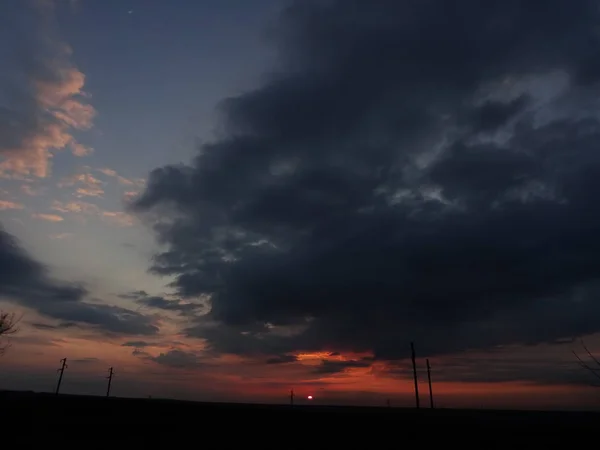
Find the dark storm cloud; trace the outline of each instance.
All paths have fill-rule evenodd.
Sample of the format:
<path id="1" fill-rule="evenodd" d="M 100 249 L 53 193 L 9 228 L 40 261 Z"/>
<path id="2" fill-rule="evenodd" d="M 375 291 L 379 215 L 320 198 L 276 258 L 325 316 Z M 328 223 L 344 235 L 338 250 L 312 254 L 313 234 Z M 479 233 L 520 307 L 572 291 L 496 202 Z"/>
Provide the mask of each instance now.
<path id="1" fill-rule="evenodd" d="M 202 306 L 204 305 L 192 303 L 184 303 L 178 300 L 170 300 L 160 296 L 152 296 L 144 291 L 136 291 L 125 294 L 121 294 L 119 297 L 133 300 L 138 304 L 146 307 L 175 312 L 185 316 L 192 316 L 204 307 Z"/>
<path id="2" fill-rule="evenodd" d="M 331 375 L 345 372 L 348 368 L 367 368 L 371 366 L 372 360 L 367 359 L 365 360 L 348 360 L 344 361 L 328 360 L 322 360 L 320 365 L 315 368 L 314 372 L 321 375 Z"/>
<path id="3" fill-rule="evenodd" d="M 571 353 L 567 351 L 558 359 L 556 355 L 545 355 L 541 357 L 534 355 L 496 354 L 492 352 L 486 355 L 479 354 L 475 355 L 464 354 L 460 356 L 446 357 L 432 363 L 431 375 L 434 383 L 444 381 L 453 382 L 492 383 L 519 382 L 552 385 L 572 384 L 585 386 L 598 385 L 598 380 L 590 373 L 579 365 Z M 412 375 L 412 367 L 409 363 L 395 363 L 380 370 L 383 374 L 403 379 L 410 379 Z M 427 377 L 424 361 L 420 360 L 417 364 L 418 378 L 426 383 Z"/>
<path id="4" fill-rule="evenodd" d="M 88 293 L 82 286 L 60 282 L 53 279 L 48 275 L 46 267 L 34 259 L 24 251 L 14 237 L 0 228 L 0 296 L 35 310 L 41 314 L 64 322 L 54 327 L 63 329 L 69 326 L 72 322 L 94 326 L 105 331 L 126 334 L 138 334 L 149 335 L 156 334 L 158 330 L 147 317 L 135 312 L 116 306 L 87 303 L 85 299 Z"/>
<path id="5" fill-rule="evenodd" d="M 193 353 L 175 349 L 164 353 L 160 353 L 157 357 L 148 356 L 148 358 L 158 364 L 174 368 L 199 368 L 202 364 L 200 357 Z"/>
<path id="6" fill-rule="evenodd" d="M 285 10 L 275 34 L 282 55 L 278 69 L 262 87 L 222 102 L 223 121 L 218 139 L 203 145 L 190 166 L 168 166 L 154 170 L 134 208 L 153 221 L 158 238 L 168 248 L 154 258 L 155 273 L 175 276 L 174 285 L 183 296 L 211 295 L 211 311 L 187 330 L 188 335 L 206 339 L 213 351 L 274 356 L 300 351 L 339 351 L 372 352 L 381 360 L 408 357 L 407 342 L 417 340 L 423 355 L 517 343 L 533 344 L 600 330 L 600 312 L 597 256 L 600 252 L 600 216 L 596 212 L 600 186 L 600 124 L 597 113 L 600 73 L 596 62 L 600 56 L 597 1 L 467 0 L 381 1 L 343 0 L 323 2 L 302 0 Z"/>
<path id="7" fill-rule="evenodd" d="M 129 341 L 124 343 L 123 342 L 122 346 L 129 347 L 142 348 L 147 347 L 152 345 L 153 344 L 143 341 Z"/>
<path id="8" fill-rule="evenodd" d="M 269 358 L 266 360 L 266 364 L 285 364 L 294 362 L 298 361 L 298 357 L 296 355 L 286 354 L 284 355 L 279 355 Z"/>
<path id="9" fill-rule="evenodd" d="M 37 329 L 42 330 L 58 330 L 63 329 L 72 328 L 77 326 L 77 324 L 73 322 L 63 322 L 55 325 L 51 324 L 41 323 L 35 322 L 37 323 L 30 323 L 31 326 Z"/>

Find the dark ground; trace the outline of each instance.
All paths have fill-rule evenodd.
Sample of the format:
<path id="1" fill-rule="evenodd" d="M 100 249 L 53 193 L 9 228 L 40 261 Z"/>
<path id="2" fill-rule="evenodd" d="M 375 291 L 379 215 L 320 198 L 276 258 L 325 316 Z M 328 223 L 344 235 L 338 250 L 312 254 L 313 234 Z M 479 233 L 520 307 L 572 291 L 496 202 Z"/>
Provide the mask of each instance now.
<path id="1" fill-rule="evenodd" d="M 129 399 L 43 394 L 0 391 L 0 426 L 9 432 L 3 435 L 4 443 L 14 439 L 22 444 L 31 443 L 81 448 L 83 444 L 93 448 L 94 443 L 162 445 L 180 443 L 193 447 L 225 449 L 234 446 L 273 448 L 336 448 L 348 446 L 376 447 L 381 445 L 394 447 L 413 445 L 426 449 L 459 445 L 463 448 L 554 448 L 558 446 L 583 446 L 596 441 L 600 431 L 600 413 L 578 412 L 536 412 L 468 410 L 342 407 L 201 403 L 151 399 Z"/>

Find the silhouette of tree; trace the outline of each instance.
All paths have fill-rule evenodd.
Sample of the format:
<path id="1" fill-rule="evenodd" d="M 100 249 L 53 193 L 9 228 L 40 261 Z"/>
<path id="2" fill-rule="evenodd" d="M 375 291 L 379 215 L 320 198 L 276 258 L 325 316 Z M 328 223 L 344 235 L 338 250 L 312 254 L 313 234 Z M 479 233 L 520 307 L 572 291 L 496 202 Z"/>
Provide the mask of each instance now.
<path id="1" fill-rule="evenodd" d="M 6 337 L 16 333 L 18 330 L 17 323 L 18 325 L 18 320 L 14 313 L 8 313 L 0 310 L 0 340 Z M 0 357 L 7 350 L 10 345 L 9 343 L 1 344 L 0 342 Z"/>
<path id="2" fill-rule="evenodd" d="M 600 380 L 600 362 L 589 350 L 585 344 L 583 340 L 581 342 L 582 346 L 587 354 L 587 356 L 590 361 L 588 362 L 584 361 L 574 350 L 572 351 L 575 356 L 579 362 L 580 366 L 587 370 L 594 376 Z"/>

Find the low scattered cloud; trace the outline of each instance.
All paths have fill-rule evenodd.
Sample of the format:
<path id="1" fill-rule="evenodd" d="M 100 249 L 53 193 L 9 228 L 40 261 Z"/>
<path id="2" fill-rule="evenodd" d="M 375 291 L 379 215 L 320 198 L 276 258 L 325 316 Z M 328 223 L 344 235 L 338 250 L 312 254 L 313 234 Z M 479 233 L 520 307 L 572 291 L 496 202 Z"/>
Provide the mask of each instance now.
<path id="1" fill-rule="evenodd" d="M 279 355 L 269 358 L 264 362 L 267 364 L 286 364 L 296 362 L 298 361 L 298 357 L 295 355 L 289 354 L 285 354 L 283 355 Z"/>
<path id="2" fill-rule="evenodd" d="M 104 190 L 98 187 L 94 187 L 89 186 L 85 187 L 77 187 L 75 191 L 75 195 L 78 197 L 100 197 L 104 194 Z"/>
<path id="3" fill-rule="evenodd" d="M 135 217 L 128 213 L 120 211 L 102 211 L 101 216 L 106 222 L 120 226 L 126 227 L 134 225 Z"/>
<path id="4" fill-rule="evenodd" d="M 362 360 L 322 360 L 320 364 L 312 372 L 322 375 L 332 375 L 342 373 L 349 369 L 356 368 L 369 368 L 373 363 L 372 359 L 366 359 Z"/>
<path id="5" fill-rule="evenodd" d="M 149 359 L 152 355 L 145 351 L 140 348 L 134 348 L 134 349 L 131 354 L 136 357 L 143 359 Z"/>
<path id="6" fill-rule="evenodd" d="M 48 273 L 48 268 L 31 257 L 21 246 L 16 238 L 0 228 L 0 297 L 36 311 L 42 315 L 60 322 L 77 323 L 106 332 L 127 335 L 156 335 L 159 330 L 152 319 L 129 309 L 88 300 L 88 292 L 82 285 L 54 280 Z"/>
<path id="7" fill-rule="evenodd" d="M 6 200 L 0 200 L 0 210 L 19 210 L 24 209 L 24 206 L 20 203 L 15 202 Z"/>
<path id="8" fill-rule="evenodd" d="M 112 177 L 116 177 L 118 176 L 117 172 L 113 169 L 105 168 L 96 169 L 98 170 L 98 172 L 102 173 L 107 176 Z"/>
<path id="9" fill-rule="evenodd" d="M 189 302 L 183 302 L 178 299 L 170 299 L 160 296 L 151 295 L 144 291 L 135 291 L 119 295 L 120 298 L 133 300 L 138 304 L 145 307 L 178 313 L 184 316 L 193 316 L 200 312 L 204 308 L 204 304 L 193 303 Z"/>
<path id="10" fill-rule="evenodd" d="M 119 184 L 127 186 L 132 186 L 136 184 L 135 181 L 129 179 L 122 176 L 118 174 L 116 170 L 108 168 L 99 168 L 101 169 L 97 169 L 97 171 L 105 175 L 105 176 L 113 178 L 117 180 Z"/>
<path id="11" fill-rule="evenodd" d="M 65 178 L 59 182 L 58 187 L 75 187 L 74 195 L 78 197 L 102 197 L 104 193 L 104 183 L 89 173 L 83 173 L 77 174 Z"/>
<path id="12" fill-rule="evenodd" d="M 100 208 L 96 205 L 88 202 L 80 201 L 62 202 L 58 201 L 54 201 L 52 204 L 51 209 L 64 213 L 75 213 L 94 214 L 98 214 L 101 212 Z"/>
<path id="13" fill-rule="evenodd" d="M 32 213 L 32 218 L 50 222 L 60 222 L 64 221 L 64 217 L 54 214 L 38 213 L 34 213 L 33 215 Z"/>
<path id="14" fill-rule="evenodd" d="M 72 142 L 71 145 L 71 149 L 74 155 L 80 157 L 88 156 L 92 154 L 94 150 L 90 147 L 85 146 L 77 142 Z"/>
<path id="15" fill-rule="evenodd" d="M 124 343 L 121 346 L 128 347 L 142 348 L 154 345 L 150 343 L 145 341 L 128 341 Z"/>
<path id="16" fill-rule="evenodd" d="M 174 349 L 165 353 L 161 353 L 157 356 L 147 358 L 149 359 L 157 364 L 173 368 L 184 369 L 195 369 L 203 366 L 202 358 L 198 355 L 192 352 L 188 352 L 178 349 Z"/>
<path id="17" fill-rule="evenodd" d="M 67 202 L 54 201 L 52 204 L 51 209 L 67 214 L 71 214 L 81 219 L 87 216 L 93 216 L 109 224 L 125 227 L 133 226 L 135 222 L 135 217 L 128 213 L 121 211 L 105 211 L 95 204 L 88 202 L 79 200 Z"/>
<path id="18" fill-rule="evenodd" d="M 142 192 L 138 191 L 126 191 L 123 195 L 123 199 L 126 204 L 132 203 L 140 194 Z"/>
<path id="19" fill-rule="evenodd" d="M 29 324 L 34 328 L 40 330 L 61 330 L 76 327 L 78 326 L 75 322 L 61 322 L 57 324 L 53 324 L 34 322 Z"/>
<path id="20" fill-rule="evenodd" d="M 72 50 L 60 37 L 57 31 L 57 24 L 52 1 L 23 0 L 18 2 L 0 2 L 0 40 L 11 43 L 7 53 L 1 55 L 3 63 L 0 81 L 0 96 L 3 100 L 0 109 L 0 174 L 7 177 L 24 176 L 47 177 L 50 172 L 50 163 L 54 151 L 70 148 L 74 155 L 83 157 L 92 151 L 77 140 L 72 132 L 91 129 L 96 111 L 88 102 L 88 97 L 84 90 L 85 75 L 72 63 Z"/>
<path id="21" fill-rule="evenodd" d="M 29 196 L 37 196 L 41 194 L 42 192 L 42 188 L 38 187 L 34 187 L 30 184 L 24 184 L 20 186 L 20 191 Z"/>

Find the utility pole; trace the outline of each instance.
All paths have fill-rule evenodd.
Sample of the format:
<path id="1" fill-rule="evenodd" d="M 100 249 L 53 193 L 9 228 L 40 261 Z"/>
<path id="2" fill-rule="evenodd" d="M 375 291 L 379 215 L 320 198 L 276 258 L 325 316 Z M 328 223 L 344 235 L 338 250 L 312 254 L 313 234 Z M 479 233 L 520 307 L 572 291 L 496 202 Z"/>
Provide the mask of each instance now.
<path id="1" fill-rule="evenodd" d="M 411 355 L 413 371 L 414 385 L 416 404 L 416 408 L 419 409 L 420 407 L 419 392 L 418 387 L 418 383 L 416 367 L 416 359 L 414 347 L 414 343 L 412 341 L 411 343 Z"/>
<path id="2" fill-rule="evenodd" d="M 428 380 L 429 390 L 430 404 L 430 408 L 433 409 L 434 407 L 433 395 L 432 390 L 431 373 L 431 369 L 429 361 L 429 359 L 426 359 L 427 370 Z"/>
<path id="3" fill-rule="evenodd" d="M 67 358 L 63 358 L 62 360 L 61 358 L 61 367 L 56 371 L 60 373 L 57 384 L 55 394 L 58 395 L 59 393 L 64 371 L 68 367 L 66 363 L 67 362 Z"/>
<path id="4" fill-rule="evenodd" d="M 290 405 L 293 406 L 294 406 L 294 391 L 295 390 L 291 389 L 290 394 Z"/>
<path id="5" fill-rule="evenodd" d="M 113 371 L 113 367 L 110 367 L 109 370 L 109 376 L 107 377 L 108 381 L 107 391 L 106 393 L 106 397 L 109 397 L 110 395 L 111 384 L 114 372 Z"/>

